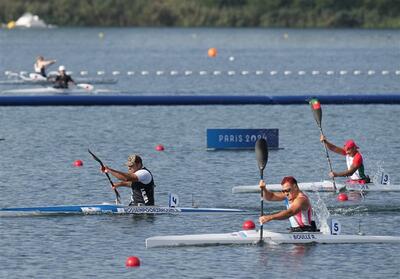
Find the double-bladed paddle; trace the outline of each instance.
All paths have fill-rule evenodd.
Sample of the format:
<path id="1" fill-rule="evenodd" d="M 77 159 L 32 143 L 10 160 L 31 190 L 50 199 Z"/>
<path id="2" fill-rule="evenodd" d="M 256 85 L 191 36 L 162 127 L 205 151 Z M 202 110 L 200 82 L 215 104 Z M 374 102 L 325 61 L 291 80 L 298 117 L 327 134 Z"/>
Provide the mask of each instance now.
<path id="1" fill-rule="evenodd" d="M 116 196 L 116 204 L 121 204 L 121 198 L 119 193 L 115 187 L 114 189 L 114 185 L 108 173 L 105 173 L 111 185 L 112 186 Z M 89 148 L 88 151 L 92 156 L 101 166 L 103 168 L 105 167 L 102 161 L 93 153 L 92 153 Z"/>
<path id="2" fill-rule="evenodd" d="M 256 140 L 255 149 L 256 157 L 260 173 L 260 179 L 263 180 L 263 173 L 268 160 L 268 146 L 267 141 L 263 138 Z M 263 191 L 261 191 L 261 202 L 260 217 L 264 215 L 263 208 Z M 259 243 L 262 243 L 263 239 L 263 224 L 261 224 L 260 229 L 260 238 Z"/>
<path id="3" fill-rule="evenodd" d="M 319 128 L 321 135 L 324 136 L 321 123 L 322 121 L 322 112 L 321 105 L 318 99 L 314 98 L 309 101 L 313 114 Z M 329 155 L 327 147 L 325 142 L 323 142 L 329 167 L 331 172 L 333 172 L 332 167 L 331 161 Z M 337 190 L 337 189 L 334 176 L 333 178 L 332 176 L 333 185 L 335 190 Z"/>

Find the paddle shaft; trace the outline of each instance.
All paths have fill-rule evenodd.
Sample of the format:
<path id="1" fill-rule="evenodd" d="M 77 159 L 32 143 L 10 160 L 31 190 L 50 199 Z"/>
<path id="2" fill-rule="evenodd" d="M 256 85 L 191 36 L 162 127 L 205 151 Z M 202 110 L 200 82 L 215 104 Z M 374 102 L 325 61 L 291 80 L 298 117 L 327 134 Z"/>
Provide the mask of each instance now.
<path id="1" fill-rule="evenodd" d="M 260 214 L 261 218 L 264 214 L 263 205 L 264 201 L 263 194 L 263 190 L 261 190 L 261 195 Z M 261 224 L 260 229 L 260 240 L 258 241 L 262 242 L 263 238 L 263 224 Z M 260 179 L 263 180 L 263 169 L 260 169 Z"/>
<path id="2" fill-rule="evenodd" d="M 324 148 L 325 148 L 326 156 L 331 173 L 332 171 L 333 173 L 332 165 L 329 154 L 326 142 L 323 142 Z M 335 179 L 334 175 L 333 177 L 332 175 L 332 179 L 333 185 L 335 190 L 337 190 Z M 325 137 L 323 133 L 323 131 L 321 126 L 318 122 L 318 125 L 320 132 L 323 137 Z"/>
<path id="3" fill-rule="evenodd" d="M 325 137 L 323 133 L 322 126 L 321 121 L 322 123 L 322 110 L 319 101 L 316 99 L 312 99 L 310 102 L 312 111 L 317 124 L 319 128 L 320 132 L 323 137 Z M 332 166 L 326 142 L 323 142 L 329 167 L 331 173 L 332 172 L 333 172 Z M 335 179 L 332 175 L 333 186 L 336 191 L 337 189 Z"/>
<path id="4" fill-rule="evenodd" d="M 108 180 L 113 188 L 114 191 L 116 196 L 116 203 L 119 204 L 121 203 L 121 198 L 119 193 L 115 187 L 114 189 L 114 184 L 111 179 L 108 173 L 105 173 L 108 179 Z M 100 164 L 102 168 L 106 168 L 105 167 L 102 161 L 94 154 L 88 149 L 88 151 L 96 161 Z"/>
<path id="5" fill-rule="evenodd" d="M 266 165 L 268 161 L 268 144 L 266 139 L 262 138 L 258 140 L 257 141 L 255 147 L 256 156 L 259 169 L 260 173 L 260 179 L 263 180 L 263 173 Z M 263 197 L 263 190 L 261 190 L 261 198 L 260 215 L 261 218 L 264 214 L 263 207 L 264 198 Z M 261 224 L 260 229 L 260 238 L 259 243 L 262 244 L 263 242 L 263 224 Z"/>

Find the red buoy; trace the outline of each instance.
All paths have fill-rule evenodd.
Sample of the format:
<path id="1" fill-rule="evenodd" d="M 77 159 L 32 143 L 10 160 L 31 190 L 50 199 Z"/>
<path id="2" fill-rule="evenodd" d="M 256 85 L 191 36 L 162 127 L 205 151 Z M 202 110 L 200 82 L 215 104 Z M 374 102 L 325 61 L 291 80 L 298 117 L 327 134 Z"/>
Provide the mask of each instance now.
<path id="1" fill-rule="evenodd" d="M 126 263 L 126 267 L 139 267 L 140 265 L 140 259 L 137 257 L 135 256 L 131 256 L 127 258 Z"/>
<path id="2" fill-rule="evenodd" d="M 251 220 L 247 220 L 243 223 L 242 228 L 245 230 L 251 230 L 255 229 L 255 223 Z"/>
<path id="3" fill-rule="evenodd" d="M 74 166 L 79 167 L 83 166 L 83 161 L 81 160 L 75 160 L 73 164 Z"/>
<path id="4" fill-rule="evenodd" d="M 348 196 L 344 193 L 340 193 L 339 195 L 338 193 L 337 200 L 343 202 L 348 200 Z"/>
<path id="5" fill-rule="evenodd" d="M 159 151 L 164 151 L 164 146 L 161 144 L 160 144 L 156 146 L 156 150 Z"/>

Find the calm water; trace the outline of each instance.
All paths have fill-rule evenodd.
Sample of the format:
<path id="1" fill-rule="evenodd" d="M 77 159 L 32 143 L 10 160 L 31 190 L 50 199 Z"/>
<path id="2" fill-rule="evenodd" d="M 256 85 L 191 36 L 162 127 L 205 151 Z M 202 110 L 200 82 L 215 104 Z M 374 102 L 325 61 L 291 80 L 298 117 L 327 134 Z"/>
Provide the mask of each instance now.
<path id="1" fill-rule="evenodd" d="M 144 238 L 156 235 L 238 231 L 246 219 L 257 220 L 260 202 L 257 195 L 232 195 L 231 188 L 236 185 L 255 184 L 259 177 L 254 151 L 209 152 L 205 150 L 207 128 L 280 128 L 280 151 L 271 151 L 265 174 L 266 182 L 277 183 L 284 175 L 293 175 L 303 182 L 326 179 L 328 168 L 324 151 L 319 141 L 319 132 L 308 106 L 96 107 L 0 107 L 1 131 L 0 190 L 0 206 L 19 206 L 110 202 L 114 198 L 107 181 L 87 152 L 89 147 L 112 167 L 122 169 L 127 156 L 135 152 L 143 155 L 145 165 L 153 171 L 157 186 L 157 204 L 167 205 L 167 192 L 171 191 L 180 194 L 182 205 L 191 205 L 192 195 L 196 204 L 206 207 L 233 207 L 249 210 L 242 214 L 159 216 L 71 216 L 0 218 L 0 278 L 185 278 L 262 278 L 303 277 L 307 278 L 348 277 L 357 274 L 360 278 L 399 277 L 398 245 L 332 245 L 228 246 L 164 249 L 145 249 Z M 97 86 L 131 94 L 278 94 L 315 94 L 399 93 L 399 75 L 395 75 L 400 57 L 400 31 L 323 30 L 201 29 L 54 29 L 50 30 L 0 30 L 0 77 L 5 70 L 31 71 L 33 58 L 39 54 L 56 59 L 77 74 L 83 69 L 93 74 L 100 70 L 121 72 L 118 84 Z M 368 173 L 372 175 L 382 166 L 391 176 L 392 183 L 399 184 L 399 106 L 332 106 L 323 106 L 323 129 L 328 138 L 339 145 L 348 138 L 354 138 L 365 156 Z M 400 232 L 400 193 L 369 194 L 362 203 L 338 203 L 331 194 L 321 195 L 331 214 L 341 221 L 344 233 L 357 233 L 360 227 L 365 234 L 391 235 Z M 132 255 L 140 257 L 143 265 L 138 269 L 125 269 L 125 259 Z M 282 231 L 289 225 L 286 221 L 269 223 L 265 228 Z M 345 164 L 343 157 L 331 156 L 334 169 L 343 169 Z M 214 60 L 205 56 L 210 46 L 218 47 L 219 54 Z M 265 201 L 265 212 L 280 210 L 282 205 Z M 283 75 L 282 71 L 295 71 L 306 70 L 306 75 Z M 312 70 L 336 72 L 332 75 L 310 75 Z M 257 70 L 281 72 L 277 75 L 253 74 Z M 126 75 L 126 71 L 149 71 L 148 75 Z M 76 158 L 85 161 L 81 169 L 71 165 Z M 160 71 L 179 71 L 177 75 L 155 75 Z M 227 71 L 249 71 L 249 74 L 227 75 Z M 154 150 L 159 142 L 167 148 L 163 153 Z M 362 74 L 337 74 L 343 70 L 351 72 L 358 69 Z M 198 73 L 188 76 L 182 74 L 186 69 Z M 122 190 L 121 194 L 127 201 L 130 192 Z M 208 74 L 217 70 L 222 71 L 221 75 Z M 377 71 L 373 76 L 365 73 L 370 70 Z M 99 39 L 98 32 L 104 32 L 104 39 Z M 198 71 L 207 71 L 207 75 L 199 75 Z M 317 195 L 311 194 L 312 201 L 316 201 Z M 0 90 L 12 88 L 4 85 Z"/>

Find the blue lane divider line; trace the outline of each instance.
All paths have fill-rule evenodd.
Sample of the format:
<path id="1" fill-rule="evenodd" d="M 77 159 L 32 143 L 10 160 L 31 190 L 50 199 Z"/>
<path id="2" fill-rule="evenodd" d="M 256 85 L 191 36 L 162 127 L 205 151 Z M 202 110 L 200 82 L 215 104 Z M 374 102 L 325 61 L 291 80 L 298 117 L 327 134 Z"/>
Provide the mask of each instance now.
<path id="1" fill-rule="evenodd" d="M 72 95 L 68 96 L 64 95 L 60 96 L 55 95 L 47 96 L 0 96 L 0 106 L 106 106 L 110 105 L 127 106 L 140 106 L 144 105 L 149 106 L 162 106 L 169 105 L 173 106 L 184 105 L 302 105 L 307 104 L 310 99 L 315 97 L 319 99 L 322 103 L 327 104 L 400 104 L 400 94 L 358 95 L 317 95 L 271 96 L 220 95 L 199 95 L 195 96 L 189 95 L 178 96 L 168 95 L 159 96 L 153 95 L 146 96 L 114 95 L 104 95 L 100 96 L 86 95 Z"/>

